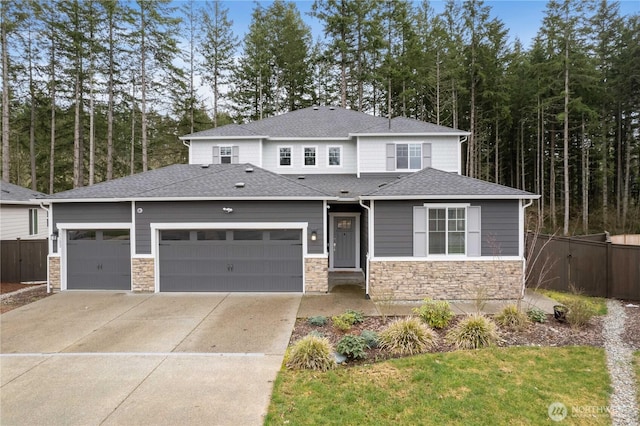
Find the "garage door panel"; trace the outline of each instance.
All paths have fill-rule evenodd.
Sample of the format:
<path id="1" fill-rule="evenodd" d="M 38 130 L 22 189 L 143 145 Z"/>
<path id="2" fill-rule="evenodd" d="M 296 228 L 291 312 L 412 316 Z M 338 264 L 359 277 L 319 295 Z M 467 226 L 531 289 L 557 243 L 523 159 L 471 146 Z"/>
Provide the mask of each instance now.
<path id="1" fill-rule="evenodd" d="M 279 232 L 259 230 L 231 230 L 221 231 L 199 230 L 189 233 L 189 240 L 169 241 L 161 240 L 159 248 L 160 291 L 181 291 L 270 292 L 302 291 L 302 247 L 300 230 Z M 229 238 L 225 240 L 197 240 L 192 236 L 212 235 L 224 233 Z M 269 240 L 271 235 L 290 239 L 288 240 Z"/>

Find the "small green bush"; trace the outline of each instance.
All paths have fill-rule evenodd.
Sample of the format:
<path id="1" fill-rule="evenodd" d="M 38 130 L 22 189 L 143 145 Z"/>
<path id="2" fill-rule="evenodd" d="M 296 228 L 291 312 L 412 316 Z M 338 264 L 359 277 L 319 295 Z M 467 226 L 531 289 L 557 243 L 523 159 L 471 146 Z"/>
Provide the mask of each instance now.
<path id="1" fill-rule="evenodd" d="M 313 330 L 307 335 L 309 335 L 317 337 L 322 338 L 326 337 L 325 334 L 318 330 Z"/>
<path id="2" fill-rule="evenodd" d="M 423 322 L 424 322 L 432 328 L 441 329 L 447 326 L 454 315 L 453 311 L 451 309 L 449 302 L 445 301 L 435 301 L 430 298 L 425 298 L 423 304 L 418 308 L 414 308 L 413 312 L 421 318 Z"/>
<path id="3" fill-rule="evenodd" d="M 529 322 L 528 316 L 523 312 L 515 305 L 511 304 L 504 307 L 502 311 L 495 316 L 495 320 L 499 325 L 508 329 L 513 330 L 519 331 L 524 329 Z"/>
<path id="4" fill-rule="evenodd" d="M 460 349 L 475 349 L 493 345 L 497 342 L 498 337 L 496 324 L 490 319 L 480 314 L 470 314 L 449 330 L 445 338 L 449 343 L 453 344 Z"/>
<path id="5" fill-rule="evenodd" d="M 302 369 L 326 371 L 335 368 L 336 364 L 332 351 L 331 345 L 328 339 L 311 335 L 307 335 L 294 344 L 290 349 L 287 355 L 287 359 L 286 364 L 289 369 Z"/>
<path id="6" fill-rule="evenodd" d="M 366 358 L 366 351 L 367 345 L 366 341 L 362 336 L 354 335 L 346 335 L 336 344 L 336 351 L 341 354 L 351 359 L 362 359 Z"/>
<path id="7" fill-rule="evenodd" d="M 364 313 L 360 311 L 349 309 L 345 311 L 345 314 L 348 315 L 352 316 L 353 320 L 353 324 L 359 323 L 363 323 L 364 321 Z"/>
<path id="8" fill-rule="evenodd" d="M 328 318 L 324 316 L 314 316 L 308 318 L 307 322 L 311 325 L 319 327 L 323 326 L 328 322 Z"/>
<path id="9" fill-rule="evenodd" d="M 418 318 L 409 317 L 394 321 L 379 334 L 379 345 L 381 349 L 389 350 L 392 354 L 401 355 L 412 355 L 426 352 L 436 347 L 438 336 L 431 328 L 421 322 Z"/>
<path id="10" fill-rule="evenodd" d="M 342 315 L 333 316 L 332 319 L 333 326 L 337 329 L 343 332 L 346 332 L 350 330 L 354 323 L 354 320 L 352 316 L 347 314 L 340 314 Z"/>
<path id="11" fill-rule="evenodd" d="M 568 309 L 566 316 L 566 321 L 570 324 L 572 328 L 582 328 L 588 325 L 590 320 L 597 313 L 592 304 L 586 298 L 578 298 L 566 301 L 565 305 Z"/>
<path id="12" fill-rule="evenodd" d="M 542 310 L 540 308 L 534 307 L 527 311 L 527 315 L 530 321 L 539 323 L 543 323 L 546 321 L 547 317 L 546 313 Z"/>
<path id="13" fill-rule="evenodd" d="M 379 338 L 378 334 L 374 331 L 368 330 L 363 330 L 360 335 L 360 336 L 364 338 L 366 343 L 367 347 L 372 349 L 378 347 L 379 342 Z"/>

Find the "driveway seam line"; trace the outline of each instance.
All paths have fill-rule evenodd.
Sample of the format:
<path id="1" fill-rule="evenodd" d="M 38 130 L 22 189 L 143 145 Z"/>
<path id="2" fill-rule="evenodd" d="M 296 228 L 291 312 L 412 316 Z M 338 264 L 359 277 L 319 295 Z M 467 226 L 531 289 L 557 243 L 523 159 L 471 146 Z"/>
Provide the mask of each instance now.
<path id="1" fill-rule="evenodd" d="M 2 388 L 10 384 L 21 377 L 30 372 L 34 369 L 42 364 L 52 357 L 46 354 L 39 355 L 45 358 L 44 359 L 23 372 L 12 379 L 0 387 L 1 388 Z"/>
<path id="2" fill-rule="evenodd" d="M 189 333 L 179 342 L 175 345 L 171 352 L 175 352 L 175 350 L 191 336 L 195 331 L 218 307 L 219 306 L 229 297 L 231 293 L 227 293 L 202 319 L 199 323 L 195 325 Z"/>
<path id="3" fill-rule="evenodd" d="M 143 300 L 136 304 L 131 306 L 130 308 L 115 317 L 111 318 L 108 322 L 102 324 L 97 328 L 93 330 L 87 334 L 81 337 L 60 351 L 58 352 L 64 352 L 69 348 L 77 344 L 82 340 L 88 337 L 99 329 L 100 329 L 115 321 L 135 308 L 136 308 L 151 298 L 150 296 L 146 296 Z"/>
<path id="4" fill-rule="evenodd" d="M 137 384 L 117 405 L 99 424 L 102 425 L 117 411 L 132 394 L 137 391 L 148 378 L 166 361 L 167 357 L 165 357 Z"/>

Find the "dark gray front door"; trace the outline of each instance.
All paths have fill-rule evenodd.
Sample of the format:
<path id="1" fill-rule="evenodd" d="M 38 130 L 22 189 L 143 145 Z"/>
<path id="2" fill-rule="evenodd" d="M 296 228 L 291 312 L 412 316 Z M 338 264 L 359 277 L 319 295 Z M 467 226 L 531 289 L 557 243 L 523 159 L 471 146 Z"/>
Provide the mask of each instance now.
<path id="1" fill-rule="evenodd" d="M 131 262 L 129 230 L 67 230 L 67 289 L 104 290 L 131 290 Z"/>
<path id="2" fill-rule="evenodd" d="M 166 230 L 160 232 L 159 261 L 160 291 L 176 292 L 301 292 L 303 288 L 302 277 L 302 251 L 301 230 Z"/>
<path id="3" fill-rule="evenodd" d="M 354 217 L 350 217 L 334 216 L 334 228 L 333 232 L 334 242 L 333 265 L 334 268 L 356 268 L 356 221 Z"/>

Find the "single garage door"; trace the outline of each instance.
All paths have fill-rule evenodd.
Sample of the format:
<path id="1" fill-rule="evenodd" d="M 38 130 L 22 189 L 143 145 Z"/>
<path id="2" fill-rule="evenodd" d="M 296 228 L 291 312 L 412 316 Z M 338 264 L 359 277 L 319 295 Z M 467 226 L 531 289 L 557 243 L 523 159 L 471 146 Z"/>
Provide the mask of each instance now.
<path id="1" fill-rule="evenodd" d="M 160 230 L 159 254 L 159 279 L 160 291 L 172 292 L 302 292 L 302 252 L 301 229 L 280 229 L 273 230 Z"/>
<path id="2" fill-rule="evenodd" d="M 129 230 L 67 230 L 67 289 L 104 290 L 131 290 L 131 267 L 130 234 Z"/>

